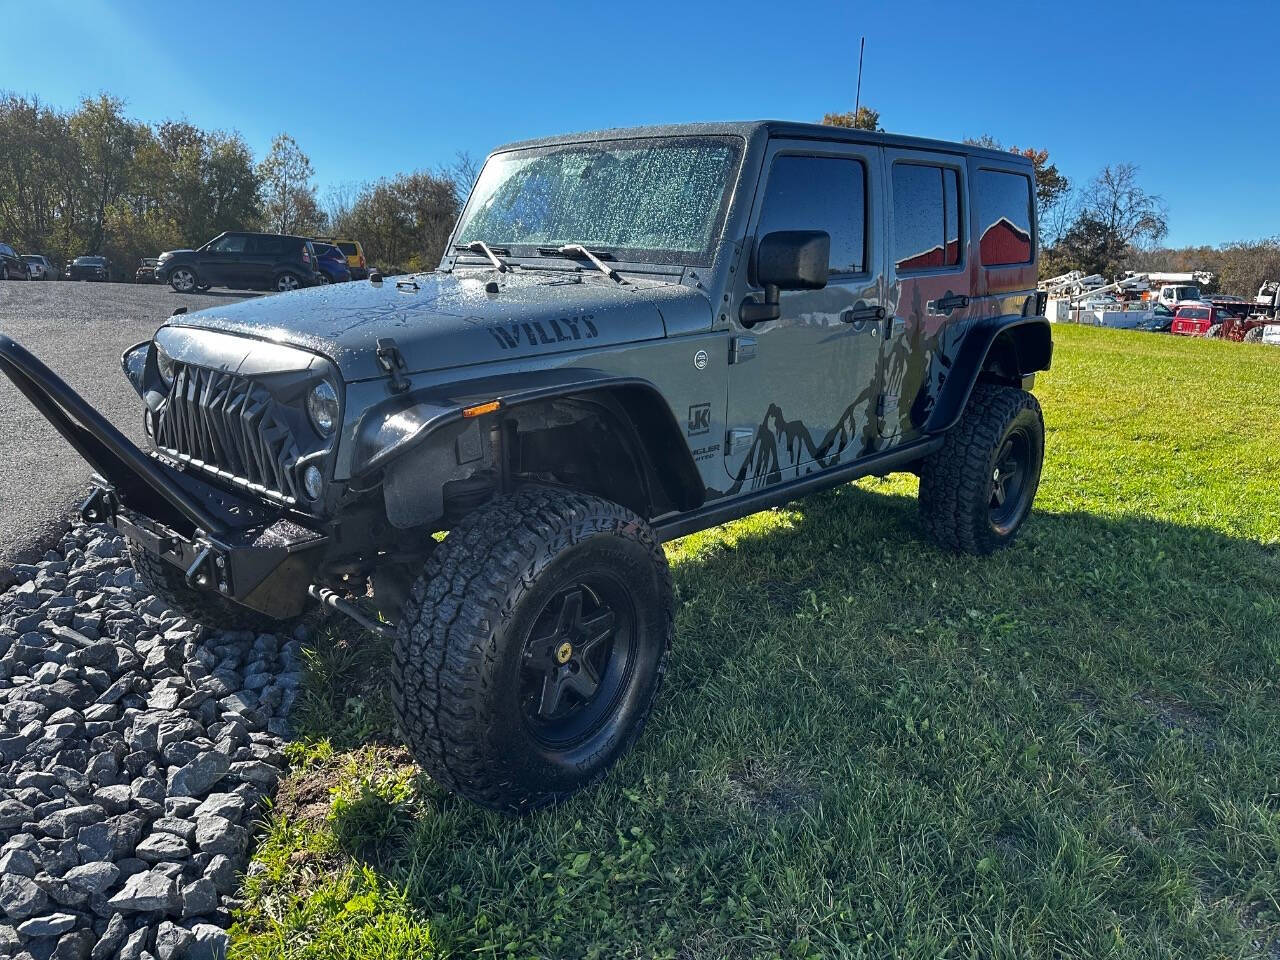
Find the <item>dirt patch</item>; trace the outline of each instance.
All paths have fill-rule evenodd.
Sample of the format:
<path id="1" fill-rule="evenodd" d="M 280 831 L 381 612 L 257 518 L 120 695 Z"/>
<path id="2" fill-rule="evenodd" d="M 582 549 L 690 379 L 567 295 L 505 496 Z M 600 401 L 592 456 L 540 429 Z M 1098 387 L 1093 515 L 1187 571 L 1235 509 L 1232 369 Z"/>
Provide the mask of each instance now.
<path id="1" fill-rule="evenodd" d="M 1148 690 L 1135 695 L 1133 699 L 1152 713 L 1160 725 L 1167 730 L 1182 730 L 1197 736 L 1206 737 L 1215 729 L 1216 723 L 1187 704 L 1171 696 L 1159 693 L 1153 690 Z"/>
<path id="2" fill-rule="evenodd" d="M 1099 711 L 1100 703 L 1098 697 L 1092 690 L 1080 687 L 1075 687 L 1067 693 L 1066 698 L 1069 702 L 1078 705 L 1088 714 L 1095 714 Z"/>
<path id="3" fill-rule="evenodd" d="M 333 788 L 338 784 L 340 773 L 336 766 L 330 765 L 325 767 L 294 774 L 280 783 L 274 805 L 281 816 L 308 823 L 316 823 L 325 819 L 330 811 Z"/>
<path id="4" fill-rule="evenodd" d="M 758 813 L 770 816 L 781 816 L 812 805 L 817 802 L 819 792 L 816 786 L 782 764 L 751 758 L 744 763 L 741 769 L 730 772 L 728 777 L 727 792 L 730 798 L 741 805 Z"/>
<path id="5" fill-rule="evenodd" d="M 1275 921 L 1276 911 L 1272 906 L 1260 901 L 1256 901 L 1240 911 L 1240 923 L 1252 936 L 1251 944 L 1261 955 L 1276 960 L 1280 960 L 1280 924 Z"/>

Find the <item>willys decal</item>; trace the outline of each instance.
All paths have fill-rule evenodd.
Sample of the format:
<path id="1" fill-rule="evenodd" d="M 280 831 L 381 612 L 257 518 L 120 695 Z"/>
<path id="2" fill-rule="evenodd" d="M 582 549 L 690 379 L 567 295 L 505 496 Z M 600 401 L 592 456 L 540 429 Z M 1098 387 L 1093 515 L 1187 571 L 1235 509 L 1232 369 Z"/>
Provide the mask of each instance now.
<path id="1" fill-rule="evenodd" d="M 573 316 L 507 323 L 489 327 L 489 331 L 502 349 L 508 350 L 526 346 L 537 348 L 546 345 L 570 341 L 589 340 L 598 337 L 599 333 L 591 313 Z"/>

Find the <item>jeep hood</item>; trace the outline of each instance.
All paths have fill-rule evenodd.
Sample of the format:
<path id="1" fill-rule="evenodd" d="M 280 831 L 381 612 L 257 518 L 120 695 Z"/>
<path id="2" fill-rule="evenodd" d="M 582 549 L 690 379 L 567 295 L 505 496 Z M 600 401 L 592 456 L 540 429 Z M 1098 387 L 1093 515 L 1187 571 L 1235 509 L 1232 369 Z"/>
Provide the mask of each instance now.
<path id="1" fill-rule="evenodd" d="M 379 284 L 359 281 L 255 298 L 171 318 L 167 325 L 210 329 L 303 348 L 331 359 L 348 382 L 385 377 L 377 357 L 377 340 L 392 338 L 405 361 L 407 374 L 539 356 L 660 338 L 665 335 L 664 314 L 670 319 L 676 311 L 710 328 L 713 313 L 705 294 L 673 282 L 641 280 L 621 285 L 602 275 L 534 271 L 505 274 L 481 272 L 423 274 L 386 280 Z M 496 282 L 497 293 L 486 288 Z"/>

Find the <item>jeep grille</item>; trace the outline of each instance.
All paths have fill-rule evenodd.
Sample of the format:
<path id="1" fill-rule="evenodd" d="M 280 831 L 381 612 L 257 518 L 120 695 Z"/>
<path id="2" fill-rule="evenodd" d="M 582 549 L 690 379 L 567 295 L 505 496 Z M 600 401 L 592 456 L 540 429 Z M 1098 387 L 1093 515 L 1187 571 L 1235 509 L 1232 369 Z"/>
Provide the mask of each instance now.
<path id="1" fill-rule="evenodd" d="M 178 364 L 168 401 L 155 423 L 155 440 L 158 448 L 169 456 L 274 499 L 295 503 L 298 494 L 294 470 L 300 452 L 287 420 L 281 415 L 278 403 L 264 387 L 246 378 L 194 366 Z"/>

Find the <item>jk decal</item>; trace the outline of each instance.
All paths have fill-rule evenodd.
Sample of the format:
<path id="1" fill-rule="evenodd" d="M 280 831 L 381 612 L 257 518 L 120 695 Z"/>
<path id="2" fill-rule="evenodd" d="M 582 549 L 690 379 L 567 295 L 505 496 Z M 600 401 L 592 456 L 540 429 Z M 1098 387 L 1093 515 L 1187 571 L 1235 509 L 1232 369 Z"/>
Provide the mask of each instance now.
<path id="1" fill-rule="evenodd" d="M 709 433 L 711 421 L 711 405 L 707 403 L 690 405 L 688 415 L 688 425 L 687 432 L 690 437 Z"/>

